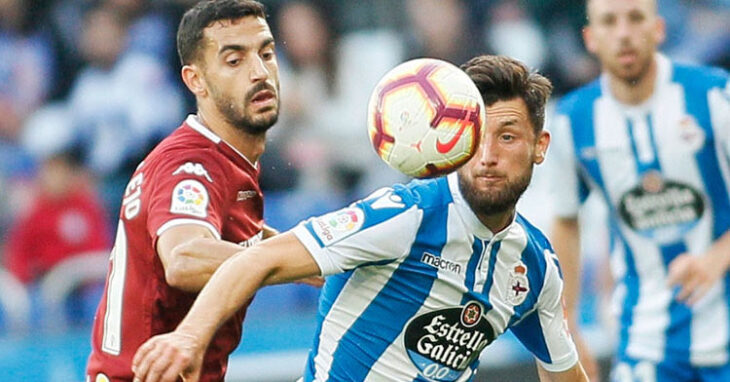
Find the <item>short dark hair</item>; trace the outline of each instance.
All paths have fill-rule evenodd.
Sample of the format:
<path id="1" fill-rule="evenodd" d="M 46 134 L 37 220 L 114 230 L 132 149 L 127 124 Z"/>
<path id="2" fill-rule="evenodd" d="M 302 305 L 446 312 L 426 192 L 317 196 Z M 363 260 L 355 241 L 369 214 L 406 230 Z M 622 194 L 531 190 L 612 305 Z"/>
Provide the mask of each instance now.
<path id="1" fill-rule="evenodd" d="M 265 9 L 263 5 L 257 1 L 249 0 L 208 0 L 200 2 L 185 12 L 179 25 L 177 35 L 177 48 L 179 57 L 182 65 L 186 65 L 191 63 L 198 58 L 200 50 L 200 43 L 203 39 L 204 29 L 216 21 L 225 20 L 236 20 L 244 17 L 251 16 L 265 18 Z"/>
<path id="2" fill-rule="evenodd" d="M 536 72 L 531 70 L 523 63 L 515 59 L 506 56 L 488 55 L 481 55 L 471 59 L 460 67 L 465 71 L 476 85 L 481 94 L 486 106 L 490 106 L 499 101 L 506 101 L 516 98 L 522 98 L 527 107 L 530 120 L 536 133 L 541 131 L 544 123 L 546 103 L 552 92 L 553 87 L 549 79 Z"/>

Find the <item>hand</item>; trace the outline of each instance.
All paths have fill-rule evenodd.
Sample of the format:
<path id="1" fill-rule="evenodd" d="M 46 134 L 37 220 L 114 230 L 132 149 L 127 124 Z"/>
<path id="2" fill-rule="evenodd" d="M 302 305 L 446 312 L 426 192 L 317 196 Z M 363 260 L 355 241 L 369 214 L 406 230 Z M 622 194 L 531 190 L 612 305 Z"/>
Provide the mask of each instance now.
<path id="1" fill-rule="evenodd" d="M 600 368 L 595 358 L 588 348 L 580 333 L 575 330 L 572 333 L 572 337 L 577 349 L 579 360 L 590 382 L 600 382 Z"/>
<path id="2" fill-rule="evenodd" d="M 132 369 L 135 375 L 134 382 L 176 382 L 180 376 L 184 382 L 197 382 L 200 376 L 204 351 L 195 337 L 191 335 L 175 331 L 170 333 L 152 337 L 139 348 L 134 356 Z"/>
<path id="3" fill-rule="evenodd" d="M 311 276 L 313 277 L 308 277 L 294 281 L 298 283 L 304 284 L 319 288 L 323 286 L 325 281 L 324 277 L 318 276 Z"/>
<path id="4" fill-rule="evenodd" d="M 678 256 L 668 265 L 668 285 L 679 285 L 681 288 L 676 298 L 680 301 L 684 301 L 691 305 L 700 300 L 724 274 L 726 270 L 723 261 L 719 261 L 708 254 L 698 256 L 685 253 Z"/>

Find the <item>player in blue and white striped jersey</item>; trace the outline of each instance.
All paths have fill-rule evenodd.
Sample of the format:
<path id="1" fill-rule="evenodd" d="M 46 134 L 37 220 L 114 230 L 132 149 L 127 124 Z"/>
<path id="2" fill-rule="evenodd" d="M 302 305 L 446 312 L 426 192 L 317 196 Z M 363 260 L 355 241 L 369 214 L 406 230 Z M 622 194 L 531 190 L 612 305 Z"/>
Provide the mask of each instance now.
<path id="1" fill-rule="evenodd" d="M 578 225 L 576 218 L 580 204 L 590 191 L 597 191 L 608 208 L 613 251 L 611 266 L 617 286 L 614 296 L 620 330 L 614 379 L 620 381 L 730 381 L 730 276 L 727 271 L 730 260 L 730 161 L 730 87 L 727 73 L 719 69 L 679 65 L 655 51 L 664 38 L 664 24 L 658 15 L 655 0 L 589 0 L 587 11 L 590 20 L 584 34 L 587 48 L 600 59 L 604 73 L 598 80 L 566 96 L 559 104 L 552 130 L 554 140 L 551 151 L 552 178 L 560 191 L 555 194 L 554 207 L 558 214 L 553 241 L 566 273 L 566 300 L 568 315 L 572 321 L 579 272 Z M 574 332 L 582 357 L 589 357 L 581 348 L 582 339 Z M 592 362 L 587 358 L 588 371 Z"/>
<path id="2" fill-rule="evenodd" d="M 135 375 L 143 381 L 172 381 L 181 373 L 192 376 L 199 371 L 201 355 L 218 325 L 261 286 L 319 274 L 328 276 L 320 298 L 319 323 L 303 380 L 308 381 L 472 381 L 481 351 L 509 328 L 536 357 L 542 381 L 586 381 L 585 375 L 566 325 L 562 307 L 562 280 L 556 258 L 545 236 L 515 211 L 515 204 L 530 182 L 533 165 L 541 163 L 551 137 L 543 130 L 544 106 L 552 88 L 548 80 L 513 59 L 495 56 L 480 56 L 465 64 L 464 69 L 476 83 L 486 102 L 487 123 L 476 155 L 456 173 L 439 179 L 421 180 L 384 189 L 344 209 L 303 222 L 294 229 L 241 253 L 221 267 L 200 295 L 189 314 L 175 332 L 152 339 L 139 349 L 135 358 Z"/>

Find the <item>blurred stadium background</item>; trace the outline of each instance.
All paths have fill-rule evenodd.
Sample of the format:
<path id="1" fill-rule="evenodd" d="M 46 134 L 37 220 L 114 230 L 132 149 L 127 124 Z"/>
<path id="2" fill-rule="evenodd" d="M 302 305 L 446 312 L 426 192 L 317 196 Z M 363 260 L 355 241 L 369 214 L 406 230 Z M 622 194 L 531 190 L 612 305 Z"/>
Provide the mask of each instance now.
<path id="1" fill-rule="evenodd" d="M 0 373 L 6 381 L 81 381 L 90 347 L 90 326 L 101 291 L 122 192 L 134 167 L 159 140 L 180 124 L 186 114 L 194 112 L 194 101 L 180 81 L 174 39 L 178 19 L 194 0 L 0 0 L 0 283 Z M 584 19 L 583 0 L 326 0 L 314 1 L 264 0 L 277 41 L 281 72 L 282 116 L 271 133 L 263 163 L 262 185 L 266 196 L 266 220 L 281 231 L 308 217 L 344 205 L 381 186 L 404 179 L 377 160 L 366 139 L 365 112 L 369 92 L 382 74 L 405 59 L 425 56 L 441 58 L 459 64 L 481 52 L 513 55 L 546 74 L 556 85 L 556 97 L 595 77 L 599 68 L 583 49 L 580 32 Z M 231 358 L 229 381 L 291 381 L 300 375 L 315 326 L 317 290 L 300 284 L 265 288 L 258 294 L 246 320 L 243 343 Z M 669 35 L 663 49 L 672 59 L 730 67 L 730 0 L 659 0 L 661 14 L 667 19 Z M 585 326 L 589 342 L 606 365 L 610 358 L 612 332 L 607 299 L 611 284 L 603 257 L 605 245 L 601 214 L 590 202 L 584 218 L 595 222 L 587 235 L 581 323 Z M 532 358 L 508 335 L 485 350 L 479 380 L 490 374 L 489 380 L 536 380 Z M 519 208 L 548 233 L 551 211 L 544 195 L 550 191 L 540 169 Z"/>

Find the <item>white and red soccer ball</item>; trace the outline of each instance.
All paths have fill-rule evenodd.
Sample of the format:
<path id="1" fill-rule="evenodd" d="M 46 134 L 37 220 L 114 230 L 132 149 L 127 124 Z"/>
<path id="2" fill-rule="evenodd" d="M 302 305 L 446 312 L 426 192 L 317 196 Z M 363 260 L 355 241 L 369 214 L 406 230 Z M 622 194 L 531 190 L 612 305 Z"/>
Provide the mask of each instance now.
<path id="1" fill-rule="evenodd" d="M 371 96 L 368 108 L 368 131 L 371 142 L 377 154 L 389 165 L 407 175 L 420 178 L 441 176 L 455 170 L 470 159 L 477 150 L 486 119 L 485 107 L 478 89 L 465 72 L 451 64 L 440 60 L 424 58 L 408 61 L 387 72 L 376 86 Z"/>

